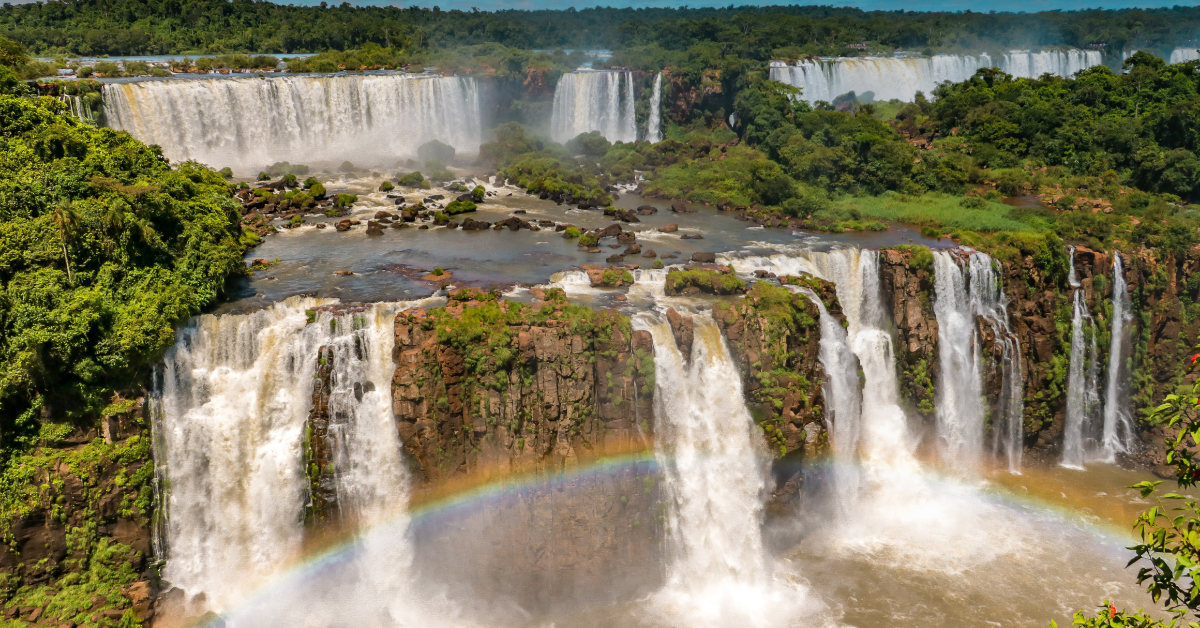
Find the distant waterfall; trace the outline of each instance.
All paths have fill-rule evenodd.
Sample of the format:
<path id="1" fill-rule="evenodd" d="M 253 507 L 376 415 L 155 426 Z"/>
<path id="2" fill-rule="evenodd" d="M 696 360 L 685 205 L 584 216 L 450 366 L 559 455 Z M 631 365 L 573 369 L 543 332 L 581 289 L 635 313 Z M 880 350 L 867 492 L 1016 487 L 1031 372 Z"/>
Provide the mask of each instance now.
<path id="1" fill-rule="evenodd" d="M 309 497 L 303 450 L 320 347 L 328 347 L 333 371 L 330 438 L 338 441 L 334 472 L 339 505 L 362 530 L 388 519 L 406 528 L 408 478 L 390 402 L 394 313 L 409 304 L 377 304 L 344 314 L 308 314 L 328 302 L 295 298 L 250 315 L 200 316 L 178 331 L 176 344 L 167 353 L 158 386 L 154 434 L 160 475 L 166 488 L 164 537 L 167 561 L 162 578 L 192 596 L 205 595 L 192 612 L 213 609 L 224 613 L 237 606 L 247 625 L 299 625 L 327 613 L 324 626 L 348 617 L 345 605 L 378 617 L 380 600 L 394 598 L 393 618 L 409 612 L 405 598 L 412 555 L 404 535 L 365 539 L 364 558 L 353 562 L 353 574 L 322 585 L 319 591 L 292 591 L 290 600 L 272 598 L 244 608 L 244 598 L 301 558 L 304 509 Z"/>
<path id="2" fill-rule="evenodd" d="M 79 120 L 89 124 L 96 124 L 96 114 L 83 102 L 83 97 L 76 95 L 64 95 L 58 96 L 58 100 L 67 105 L 69 114 Z"/>
<path id="3" fill-rule="evenodd" d="M 551 138 L 557 142 L 564 143 L 582 133 L 597 131 L 611 142 L 635 142 L 638 136 L 636 125 L 634 87 L 631 71 L 581 71 L 564 73 L 556 86 L 551 119 Z"/>
<path id="4" fill-rule="evenodd" d="M 894 99 L 911 102 L 918 91 L 930 94 L 943 81 L 960 82 L 969 78 L 980 68 L 993 65 L 987 54 L 978 56 L 962 55 L 938 55 L 927 58 L 878 58 L 874 57 L 844 58 L 814 61 L 803 60 L 792 66 L 775 60 L 771 64 L 771 79 L 801 88 L 801 98 L 811 104 L 819 100 L 831 102 L 837 97 L 852 91 L 859 95 L 872 91 L 874 100 L 883 101 Z"/>
<path id="5" fill-rule="evenodd" d="M 983 448 L 985 421 L 985 408 L 983 386 L 986 348 L 975 323 L 981 318 L 988 323 L 994 338 L 991 349 L 999 348 L 998 354 L 993 353 L 1001 370 L 1000 391 L 993 423 L 997 450 L 1002 450 L 1012 471 L 1020 469 L 1023 408 L 1023 387 L 1020 364 L 1020 346 L 1008 323 L 1007 301 L 993 268 L 991 258 L 982 253 L 972 252 L 965 258 L 966 268 L 961 268 L 953 253 L 941 251 L 935 253 L 935 294 L 934 309 L 938 324 L 938 349 L 940 365 L 937 411 L 939 433 L 946 462 L 961 471 L 972 472 L 978 468 Z"/>
<path id="6" fill-rule="evenodd" d="M 662 140 L 661 123 L 661 102 L 662 74 L 661 72 L 656 75 L 651 96 L 649 103 L 649 110 L 646 136 L 646 140 L 652 143 L 656 143 Z"/>
<path id="7" fill-rule="evenodd" d="M 1069 283 L 1074 290 L 1073 301 L 1072 335 L 1070 352 L 1067 389 L 1067 400 L 1062 465 L 1071 468 L 1083 468 L 1093 425 L 1092 420 L 1099 402 L 1097 355 L 1095 326 L 1089 311 L 1083 290 L 1075 269 L 1075 248 L 1070 246 L 1070 262 Z"/>
<path id="8" fill-rule="evenodd" d="M 811 104 L 820 101 L 832 102 L 836 98 L 852 91 L 859 95 L 870 91 L 876 101 L 896 100 L 912 101 L 918 91 L 930 94 L 942 81 L 959 82 L 969 79 L 980 68 L 996 67 L 1016 77 L 1035 78 L 1047 73 L 1068 77 L 1079 71 L 1102 63 L 1103 56 L 1097 51 L 1068 50 L 1039 52 L 1015 51 L 1005 54 L 998 62 L 986 54 L 975 55 L 941 55 L 913 58 L 876 57 L 836 58 L 798 61 L 794 66 L 781 61 L 771 61 L 770 79 L 801 88 L 801 99 Z"/>
<path id="9" fill-rule="evenodd" d="M 1069 77 L 1082 70 L 1102 64 L 1103 56 L 1099 51 L 1069 49 L 1036 52 L 1022 51 L 1014 51 L 1004 54 L 998 66 L 1005 72 L 1017 78 L 1038 78 L 1044 74 L 1050 74 L 1062 77 Z"/>
<path id="10" fill-rule="evenodd" d="M 1110 462 L 1115 461 L 1116 454 L 1130 452 L 1135 436 L 1132 420 L 1124 404 L 1123 384 L 1126 380 L 1122 371 L 1124 366 L 1126 333 L 1125 325 L 1133 320 L 1120 252 L 1113 251 L 1113 283 L 1111 335 L 1109 357 L 1107 368 L 1107 380 L 1102 439 L 1101 445 L 1104 458 Z"/>
<path id="11" fill-rule="evenodd" d="M 671 622 L 689 626 L 716 625 L 762 625 L 766 616 L 778 615 L 779 604 L 786 604 L 795 592 L 776 592 L 768 571 L 762 537 L 765 448 L 743 399 L 741 378 L 717 326 L 708 313 L 694 315 L 695 337 L 691 358 L 686 364 L 678 349 L 669 324 L 658 314 L 645 313 L 634 316 L 634 328 L 651 331 L 655 344 L 655 415 L 656 453 L 672 506 L 667 513 L 669 556 L 666 586 L 654 597 Z"/>
<path id="12" fill-rule="evenodd" d="M 820 345 L 819 358 L 827 378 L 825 384 L 826 412 L 825 421 L 832 436 L 835 461 L 833 471 L 836 497 L 841 515 L 849 517 L 858 494 L 860 481 L 857 466 L 857 458 L 861 429 L 861 407 L 862 393 L 858 373 L 858 362 L 847 341 L 846 332 L 839 321 L 829 314 L 823 302 L 811 289 L 801 287 L 800 291 L 810 299 L 818 309 L 820 326 Z"/>
<path id="13" fill-rule="evenodd" d="M 416 157 L 418 146 L 435 139 L 469 155 L 477 152 L 481 142 L 480 99 L 474 78 L 412 77 L 401 75 L 363 75 L 355 76 L 295 76 L 267 78 L 150 81 L 104 85 L 107 124 L 146 143 L 159 145 L 172 161 L 196 160 L 217 168 L 227 166 L 244 173 L 254 173 L 277 161 L 338 164 L 347 160 L 357 165 L 393 167 L 399 159 Z"/>
<path id="14" fill-rule="evenodd" d="M 1200 59 L 1200 49 L 1194 48 L 1176 48 L 1171 53 L 1169 59 L 1169 64 L 1177 64 Z"/>

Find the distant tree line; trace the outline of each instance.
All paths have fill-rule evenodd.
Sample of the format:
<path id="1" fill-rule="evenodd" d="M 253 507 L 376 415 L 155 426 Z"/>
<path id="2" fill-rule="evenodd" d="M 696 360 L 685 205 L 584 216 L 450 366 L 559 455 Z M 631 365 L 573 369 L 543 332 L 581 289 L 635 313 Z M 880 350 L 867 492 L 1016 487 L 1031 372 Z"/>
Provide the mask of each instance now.
<path id="1" fill-rule="evenodd" d="M 369 44 L 407 50 L 454 47 L 492 43 L 523 49 L 658 47 L 681 51 L 702 43 L 715 44 L 722 53 L 761 59 L 785 49 L 793 56 L 808 54 L 864 54 L 900 48 L 925 52 L 996 51 L 1012 48 L 1055 46 L 1100 46 L 1113 53 L 1135 48 L 1160 52 L 1193 39 L 1200 28 L 1200 7 L 1032 13 L 923 13 L 808 6 L 655 9 L 603 8 L 557 11 L 446 11 L 413 7 L 353 7 L 347 3 L 306 7 L 241 0 L 80 0 L 11 5 L 0 7 L 0 34 L 25 45 L 33 54 L 118 55 L 205 53 L 294 53 L 353 49 Z"/>

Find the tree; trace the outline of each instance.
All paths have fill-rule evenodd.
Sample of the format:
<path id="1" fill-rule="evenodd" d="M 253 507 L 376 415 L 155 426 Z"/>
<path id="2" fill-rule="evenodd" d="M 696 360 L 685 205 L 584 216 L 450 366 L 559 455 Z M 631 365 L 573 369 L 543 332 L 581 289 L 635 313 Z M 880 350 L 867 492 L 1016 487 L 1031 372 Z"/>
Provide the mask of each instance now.
<path id="1" fill-rule="evenodd" d="M 70 201 L 62 200 L 56 206 L 52 214 L 52 219 L 57 227 L 60 240 L 69 283 L 74 286 L 67 246 L 67 242 L 73 235 L 80 223 L 78 215 L 72 210 Z"/>
<path id="2" fill-rule="evenodd" d="M 1197 501 L 1169 491 L 1159 498 L 1159 503 L 1140 515 L 1135 523 L 1141 542 L 1130 548 L 1137 554 L 1128 565 L 1139 565 L 1137 583 L 1145 585 L 1152 598 L 1174 617 L 1166 621 L 1157 620 L 1140 610 L 1134 612 L 1123 611 L 1106 601 L 1093 617 L 1086 617 L 1082 611 L 1076 614 L 1073 624 L 1084 627 L 1170 628 L 1200 625 L 1200 588 L 1195 580 L 1200 574 L 1200 512 Z M 1166 443 L 1166 462 L 1174 467 L 1178 486 L 1186 489 L 1200 484 L 1200 463 L 1195 452 L 1200 446 L 1200 379 L 1196 380 L 1188 394 L 1170 394 L 1150 413 L 1149 422 L 1164 428 L 1168 436 Z M 1130 487 L 1139 489 L 1143 498 L 1155 493 L 1162 481 L 1145 481 Z M 1200 352 L 1191 357 L 1191 369 L 1195 370 L 1200 360 Z"/>

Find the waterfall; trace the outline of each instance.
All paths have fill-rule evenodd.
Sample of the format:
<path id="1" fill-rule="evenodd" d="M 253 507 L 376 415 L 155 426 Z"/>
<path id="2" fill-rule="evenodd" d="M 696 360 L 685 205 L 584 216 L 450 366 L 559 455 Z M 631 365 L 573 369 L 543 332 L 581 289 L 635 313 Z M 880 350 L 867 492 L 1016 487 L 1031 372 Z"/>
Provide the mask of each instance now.
<path id="1" fill-rule="evenodd" d="M 811 104 L 819 100 L 830 102 L 839 96 L 852 91 L 859 95 L 871 91 L 876 101 L 895 99 L 911 102 L 918 91 L 929 94 L 943 81 L 960 82 L 969 78 L 980 68 L 993 65 L 987 54 L 978 56 L 964 55 L 938 55 L 927 58 L 878 58 L 874 57 L 842 58 L 815 61 L 803 60 L 791 66 L 778 61 L 772 61 L 770 72 L 771 79 L 801 88 L 801 98 Z"/>
<path id="2" fill-rule="evenodd" d="M 1003 290 L 1002 278 L 996 274 L 992 259 L 984 253 L 972 252 L 969 259 L 972 310 L 989 324 L 993 338 L 992 356 L 999 359 L 993 362 L 1001 369 L 1000 388 L 993 420 L 994 448 L 997 453 L 1002 453 L 1006 459 L 1011 472 L 1019 472 L 1023 451 L 1023 424 L 1024 396 L 1021 348 L 1018 337 L 1012 329 L 1009 321 L 1007 309 L 1009 301 Z"/>
<path id="3" fill-rule="evenodd" d="M 1176 48 L 1170 53 L 1169 64 L 1174 64 L 1197 60 L 1200 59 L 1200 49 L 1194 48 Z"/>
<path id="4" fill-rule="evenodd" d="M 1097 51 L 1068 50 L 1035 52 L 1013 51 L 1004 55 L 997 64 L 989 55 L 937 55 L 930 57 L 907 58 L 887 57 L 830 58 L 815 60 L 800 60 L 793 66 L 781 61 L 771 61 L 770 79 L 801 88 L 801 100 L 812 104 L 818 101 L 832 102 L 835 98 L 853 91 L 858 95 L 871 92 L 875 101 L 899 100 L 912 101 L 918 91 L 930 94 L 942 81 L 959 82 L 967 80 L 982 68 L 995 66 L 1015 77 L 1036 78 L 1045 73 L 1068 77 L 1079 71 L 1102 63 L 1102 54 Z"/>
<path id="5" fill-rule="evenodd" d="M 765 450 L 743 399 L 740 374 L 710 313 L 695 314 L 695 337 L 690 364 L 684 362 L 666 318 L 650 312 L 634 316 L 634 327 L 650 331 L 655 341 L 655 450 L 672 507 L 667 512 L 668 544 L 667 583 L 654 599 L 670 622 L 682 625 L 765 625 L 770 617 L 787 616 L 780 610 L 796 601 L 796 592 L 778 590 L 768 572 L 762 535 Z"/>
<path id="6" fill-rule="evenodd" d="M 952 254 L 944 251 L 934 252 L 935 284 L 934 310 L 938 326 L 938 349 L 940 368 L 936 409 L 938 430 L 944 460 L 957 470 L 970 472 L 977 469 L 982 453 L 984 422 L 984 405 L 981 367 L 982 357 L 975 327 L 976 314 L 968 290 L 967 279 Z"/>
<path id="7" fill-rule="evenodd" d="M 167 352 L 157 386 L 154 433 L 161 484 L 166 486 L 164 540 L 167 559 L 162 578 L 192 596 L 194 613 L 209 609 L 227 612 L 302 557 L 304 510 L 309 498 L 303 448 L 320 353 L 322 362 L 331 359 L 330 438 L 337 497 L 345 522 L 365 531 L 385 520 L 407 525 L 408 473 L 402 461 L 400 439 L 390 408 L 394 312 L 417 303 L 377 304 L 335 314 L 313 309 L 332 302 L 293 298 L 250 315 L 200 316 L 177 332 L 177 343 Z M 283 616 L 310 617 L 326 613 L 364 613 L 373 596 L 395 606 L 408 586 L 411 553 L 404 534 L 363 539 L 365 557 L 344 567 L 360 576 L 322 585 L 319 591 L 292 591 L 289 599 L 269 599 L 238 611 L 246 625 L 288 625 Z M 272 618 L 265 623 L 254 618 L 259 615 Z"/>
<path id="8" fill-rule="evenodd" d="M 1038 78 L 1045 74 L 1050 74 L 1066 78 L 1088 68 L 1103 64 L 1103 55 L 1100 51 L 1068 49 L 1070 50 L 1054 50 L 1037 52 L 1023 51 L 1012 51 L 1004 55 L 997 67 L 1016 78 Z"/>
<path id="9" fill-rule="evenodd" d="M 390 75 L 298 76 L 267 78 L 175 80 L 109 84 L 103 87 L 108 124 L 146 143 L 162 146 L 165 155 L 173 161 L 196 160 L 214 167 L 228 166 L 239 172 L 254 173 L 279 160 L 336 164 L 348 160 L 357 165 L 393 167 L 399 159 L 416 156 L 418 147 L 434 139 L 450 145 L 461 153 L 476 154 L 481 141 L 480 100 L 475 80 L 466 78 Z"/>
<path id="10" fill-rule="evenodd" d="M 611 142 L 634 142 L 637 138 L 634 91 L 632 73 L 628 71 L 599 71 L 582 70 L 563 74 L 556 87 L 551 119 L 551 140 L 564 143 L 583 133 L 597 131 Z"/>
<path id="11" fill-rule="evenodd" d="M 1109 358 L 1107 368 L 1107 380 L 1102 438 L 1102 447 L 1104 459 L 1114 463 L 1117 454 L 1130 452 L 1135 436 L 1131 417 L 1123 406 L 1122 371 L 1124 360 L 1125 325 L 1134 319 L 1130 311 L 1129 296 L 1120 252 L 1113 251 L 1113 278 L 1112 319 Z"/>
<path id="12" fill-rule="evenodd" d="M 1062 465 L 1071 468 L 1082 469 L 1088 447 L 1085 441 L 1090 435 L 1092 419 L 1099 397 L 1097 390 L 1096 345 L 1094 324 L 1090 315 L 1083 290 L 1075 269 L 1075 248 L 1070 246 L 1070 260 L 1069 283 L 1074 290 L 1073 301 L 1072 335 L 1069 362 L 1066 417 L 1065 421 Z M 1093 327 L 1090 334 L 1085 333 L 1085 326 Z M 1090 335 L 1090 345 L 1085 344 L 1088 340 Z"/>
<path id="13" fill-rule="evenodd" d="M 59 95 L 58 100 L 67 105 L 69 115 L 83 122 L 90 124 L 95 124 L 96 117 L 93 111 L 84 102 L 82 96 L 76 95 L 65 95 Z"/>
<path id="14" fill-rule="evenodd" d="M 839 321 L 829 314 L 823 302 L 811 289 L 801 287 L 800 291 L 812 301 L 819 311 L 820 335 L 819 359 L 825 372 L 825 422 L 833 438 L 834 461 L 833 472 L 834 491 L 840 514 L 845 517 L 852 516 L 860 485 L 857 458 L 861 429 L 861 405 L 862 393 L 858 373 L 858 363 L 847 341 L 846 332 Z"/>
<path id="15" fill-rule="evenodd" d="M 971 472 L 978 468 L 983 448 L 985 423 L 984 368 L 987 352 L 977 322 L 981 319 L 988 324 L 992 337 L 993 355 L 1000 369 L 1000 388 L 993 422 L 995 449 L 1003 453 L 1011 471 L 1019 471 L 1022 448 L 1023 420 L 1023 390 L 1019 342 L 1008 323 L 1007 300 L 993 266 L 991 258 L 985 254 L 967 250 L 966 269 L 961 268 L 953 253 L 942 251 L 934 253 L 935 269 L 935 291 L 934 310 L 938 325 L 939 376 L 937 414 L 939 435 L 945 460 L 960 471 Z"/>
<path id="16" fill-rule="evenodd" d="M 658 73 L 655 78 L 652 92 L 649 104 L 649 110 L 646 137 L 646 140 L 652 143 L 656 143 L 662 140 L 661 123 L 661 100 L 662 74 Z"/>

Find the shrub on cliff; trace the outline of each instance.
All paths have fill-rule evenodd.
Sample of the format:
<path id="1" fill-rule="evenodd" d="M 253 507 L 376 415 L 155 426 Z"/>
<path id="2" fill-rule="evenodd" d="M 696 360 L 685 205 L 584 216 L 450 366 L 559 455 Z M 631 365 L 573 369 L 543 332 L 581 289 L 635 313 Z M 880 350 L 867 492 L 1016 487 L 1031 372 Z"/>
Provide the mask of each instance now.
<path id="1" fill-rule="evenodd" d="M 672 270 L 668 272 L 665 284 L 665 291 L 667 295 L 675 295 L 682 294 L 690 288 L 695 288 L 695 291 L 708 294 L 725 295 L 740 294 L 746 290 L 746 283 L 731 272 L 697 269 L 690 270 Z"/>
<path id="2" fill-rule="evenodd" d="M 458 214 L 476 211 L 477 207 L 472 201 L 460 201 L 456 200 L 447 204 L 445 209 L 446 213 L 452 216 Z"/>

